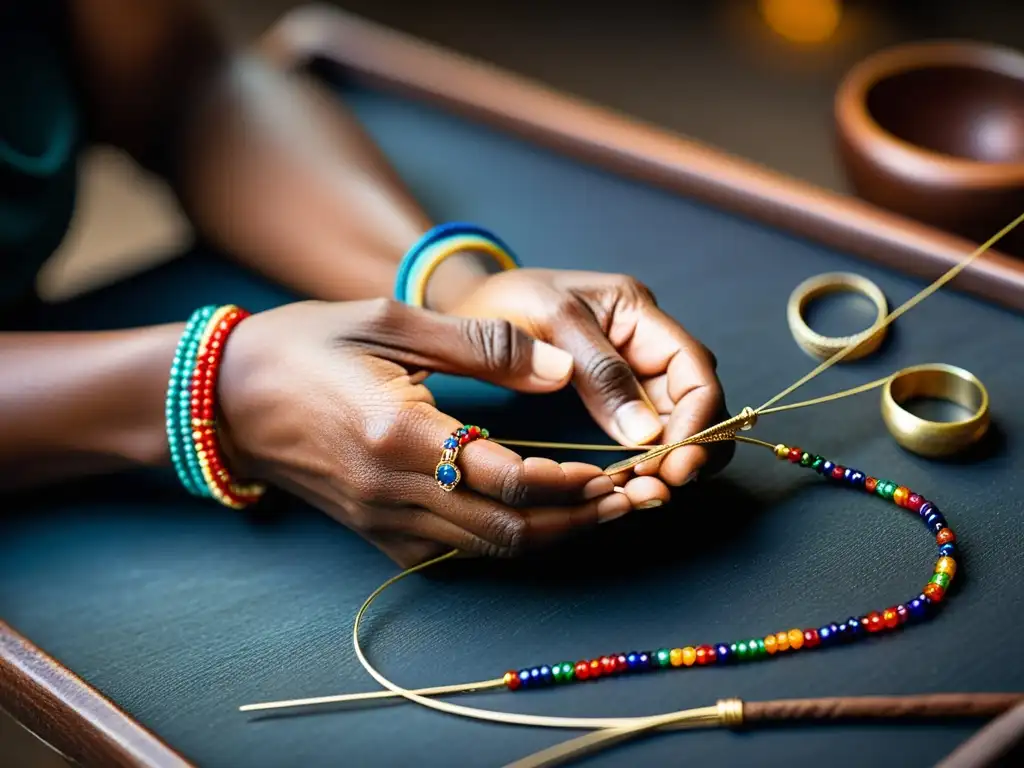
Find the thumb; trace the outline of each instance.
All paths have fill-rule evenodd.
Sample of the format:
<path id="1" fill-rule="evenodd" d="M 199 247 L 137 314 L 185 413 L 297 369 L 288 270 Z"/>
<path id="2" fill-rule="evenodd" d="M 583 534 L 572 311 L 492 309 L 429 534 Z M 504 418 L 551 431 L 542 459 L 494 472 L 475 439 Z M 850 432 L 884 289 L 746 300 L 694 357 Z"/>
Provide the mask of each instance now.
<path id="1" fill-rule="evenodd" d="M 567 352 L 535 339 L 508 321 L 501 319 L 455 317 L 390 301 L 385 308 L 370 319 L 373 353 L 410 367 L 421 367 L 437 372 L 470 377 L 522 392 L 541 393 L 556 391 L 568 385 L 573 373 L 573 357 Z"/>
<path id="2" fill-rule="evenodd" d="M 651 443 L 663 430 L 662 422 L 628 362 L 621 356 L 597 322 L 590 318 L 580 318 L 555 328 L 554 339 L 573 356 L 576 363 L 575 385 L 590 414 L 612 438 L 623 444 L 634 445 Z"/>

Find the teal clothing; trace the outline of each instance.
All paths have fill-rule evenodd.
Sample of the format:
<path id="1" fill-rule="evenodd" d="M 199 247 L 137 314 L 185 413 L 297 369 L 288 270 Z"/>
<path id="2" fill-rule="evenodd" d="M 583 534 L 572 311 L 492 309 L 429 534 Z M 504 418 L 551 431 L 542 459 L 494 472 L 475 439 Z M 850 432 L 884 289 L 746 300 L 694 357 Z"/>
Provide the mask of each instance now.
<path id="1" fill-rule="evenodd" d="M 11 301 L 28 293 L 41 266 L 61 244 L 71 221 L 76 195 L 76 160 L 80 142 L 80 120 L 65 35 L 66 30 L 59 0 L 18 0 L 0 7 L 0 304 Z"/>

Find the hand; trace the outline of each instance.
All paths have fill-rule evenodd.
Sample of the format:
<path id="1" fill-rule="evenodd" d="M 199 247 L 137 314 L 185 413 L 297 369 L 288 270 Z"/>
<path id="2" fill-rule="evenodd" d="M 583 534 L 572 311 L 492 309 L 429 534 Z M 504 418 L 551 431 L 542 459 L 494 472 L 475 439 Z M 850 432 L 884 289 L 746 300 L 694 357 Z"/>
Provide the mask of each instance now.
<path id="1" fill-rule="evenodd" d="M 630 445 L 647 444 L 662 435 L 663 442 L 679 441 L 727 417 L 722 389 L 715 373 L 716 361 L 713 354 L 658 308 L 650 291 L 631 277 L 597 273 L 520 268 L 482 279 L 447 311 L 458 316 L 507 319 L 533 337 L 570 352 L 575 362 L 574 383 L 591 415 L 615 441 Z M 636 504 L 644 499 L 667 498 L 668 488 L 650 483 L 656 475 L 669 486 L 679 486 L 696 477 L 698 472 L 711 473 L 720 470 L 734 454 L 732 441 L 711 446 L 685 446 L 660 459 L 635 467 L 635 474 L 647 477 L 630 480 L 625 486 Z"/>
<path id="2" fill-rule="evenodd" d="M 629 497 L 613 492 L 613 481 L 594 466 L 522 457 L 496 443 L 481 440 L 468 444 L 459 455 L 462 483 L 450 494 L 441 490 L 433 476 L 444 439 L 462 424 L 439 411 L 423 381 L 429 371 L 468 376 L 525 392 L 552 392 L 569 384 L 573 361 L 567 353 L 532 339 L 506 321 L 456 318 L 385 301 L 341 303 L 301 302 L 252 316 L 239 325 L 227 342 L 218 389 L 228 462 L 239 476 L 267 481 L 311 503 L 373 542 L 404 567 L 454 548 L 479 555 L 508 556 L 540 546 L 630 510 Z"/>

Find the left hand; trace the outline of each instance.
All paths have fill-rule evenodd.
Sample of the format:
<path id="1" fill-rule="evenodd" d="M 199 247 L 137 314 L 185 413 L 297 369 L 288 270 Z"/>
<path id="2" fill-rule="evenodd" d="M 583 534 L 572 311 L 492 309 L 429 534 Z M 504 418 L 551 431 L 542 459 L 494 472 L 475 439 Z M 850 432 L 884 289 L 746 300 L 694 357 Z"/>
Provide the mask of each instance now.
<path id="1" fill-rule="evenodd" d="M 661 435 L 663 443 L 680 440 L 728 417 L 722 389 L 718 380 L 714 355 L 657 307 L 650 290 L 629 276 L 598 273 L 537 269 L 518 269 L 486 277 L 447 310 L 454 315 L 507 319 L 532 336 L 571 353 L 575 362 L 573 381 L 590 414 L 614 440 L 625 445 L 649 444 Z M 647 462 L 635 468 L 638 477 L 626 483 L 627 493 L 641 505 L 668 498 L 668 486 L 680 486 L 702 474 L 716 472 L 728 463 L 735 449 L 731 441 L 710 446 L 684 446 L 657 461 Z"/>

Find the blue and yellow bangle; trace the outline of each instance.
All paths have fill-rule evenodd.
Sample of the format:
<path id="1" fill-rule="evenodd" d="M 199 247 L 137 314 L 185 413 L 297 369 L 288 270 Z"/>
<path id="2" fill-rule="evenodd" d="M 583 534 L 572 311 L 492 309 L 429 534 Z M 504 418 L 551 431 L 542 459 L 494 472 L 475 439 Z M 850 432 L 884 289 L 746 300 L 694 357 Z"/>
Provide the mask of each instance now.
<path id="1" fill-rule="evenodd" d="M 429 280 L 440 264 L 457 253 L 472 252 L 486 254 L 492 257 L 501 270 L 517 269 L 522 265 L 512 250 L 492 232 L 475 225 L 455 222 L 440 225 L 433 228 L 420 238 L 408 251 L 400 264 L 396 278 L 395 297 L 398 301 L 415 306 L 424 307 Z"/>

